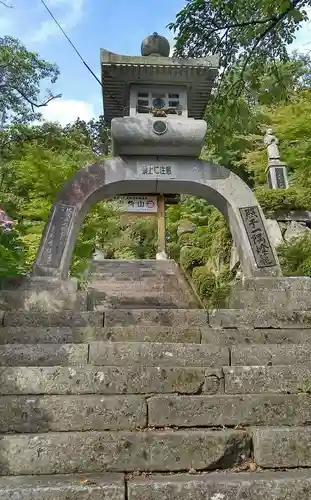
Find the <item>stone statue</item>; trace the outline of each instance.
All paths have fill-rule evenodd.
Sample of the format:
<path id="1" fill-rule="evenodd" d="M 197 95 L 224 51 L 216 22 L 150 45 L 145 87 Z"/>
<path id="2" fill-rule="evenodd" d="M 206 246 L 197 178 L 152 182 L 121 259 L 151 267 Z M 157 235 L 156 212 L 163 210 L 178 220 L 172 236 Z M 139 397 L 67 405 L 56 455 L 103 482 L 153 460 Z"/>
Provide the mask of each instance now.
<path id="1" fill-rule="evenodd" d="M 268 160 L 279 160 L 280 158 L 280 154 L 278 146 L 279 142 L 278 140 L 273 133 L 273 130 L 269 127 L 266 132 L 266 134 L 264 138 L 264 143 L 267 147 L 268 156 Z"/>

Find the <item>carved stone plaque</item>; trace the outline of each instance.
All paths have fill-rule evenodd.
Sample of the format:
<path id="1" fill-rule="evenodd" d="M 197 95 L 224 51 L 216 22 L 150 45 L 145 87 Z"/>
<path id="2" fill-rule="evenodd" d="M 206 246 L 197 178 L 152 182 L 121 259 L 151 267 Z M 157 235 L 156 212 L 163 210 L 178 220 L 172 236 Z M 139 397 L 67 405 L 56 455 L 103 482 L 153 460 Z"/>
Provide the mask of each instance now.
<path id="1" fill-rule="evenodd" d="M 251 206 L 249 207 L 244 207 L 239 209 L 246 231 L 251 247 L 258 268 L 271 267 L 275 266 L 276 262 L 271 245 L 260 214 L 259 210 L 257 206 Z"/>
<path id="2" fill-rule="evenodd" d="M 283 167 L 276 167 L 275 170 L 275 174 L 277 186 L 278 188 L 285 189 L 286 187 L 285 175 Z"/>
<path id="3" fill-rule="evenodd" d="M 37 265 L 44 267 L 58 268 L 66 244 L 67 238 L 75 211 L 75 207 L 63 204 L 60 204 L 55 206 L 47 231 L 41 253 L 38 260 Z"/>

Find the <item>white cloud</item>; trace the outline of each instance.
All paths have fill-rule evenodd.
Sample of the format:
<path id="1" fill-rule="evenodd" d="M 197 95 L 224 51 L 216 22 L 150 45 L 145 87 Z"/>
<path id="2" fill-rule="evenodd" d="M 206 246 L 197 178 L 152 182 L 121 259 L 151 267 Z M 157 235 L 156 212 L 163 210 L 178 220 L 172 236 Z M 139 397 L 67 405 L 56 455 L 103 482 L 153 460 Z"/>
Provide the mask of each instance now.
<path id="1" fill-rule="evenodd" d="M 49 8 L 53 9 L 53 13 L 61 26 L 66 31 L 68 31 L 75 27 L 81 20 L 83 16 L 85 0 L 50 0 L 46 2 Z M 46 40 L 61 34 L 60 29 L 51 17 L 47 18 L 49 15 L 46 9 L 44 9 L 46 19 L 42 20 L 37 29 L 29 38 L 32 43 L 45 42 Z"/>
<path id="2" fill-rule="evenodd" d="M 72 99 L 56 99 L 52 101 L 46 106 L 40 109 L 44 120 L 48 121 L 59 122 L 63 126 L 73 122 L 78 118 L 86 121 L 90 120 L 96 116 L 93 104 L 89 103 L 85 101 L 81 101 Z"/>
<path id="3" fill-rule="evenodd" d="M 291 46 L 291 51 L 297 51 L 303 53 L 310 52 L 311 46 L 311 7 L 307 7 L 303 10 L 305 10 L 308 16 L 308 20 L 303 22 L 298 32 L 297 32 L 295 40 Z"/>

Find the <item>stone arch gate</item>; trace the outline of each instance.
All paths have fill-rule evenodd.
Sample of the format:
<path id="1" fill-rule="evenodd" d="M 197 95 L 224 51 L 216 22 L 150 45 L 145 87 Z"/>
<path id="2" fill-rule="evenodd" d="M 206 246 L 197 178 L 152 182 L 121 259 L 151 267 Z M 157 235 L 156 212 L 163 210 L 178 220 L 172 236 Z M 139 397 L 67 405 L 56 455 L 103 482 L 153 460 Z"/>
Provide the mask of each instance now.
<path id="1" fill-rule="evenodd" d="M 76 172 L 65 184 L 59 193 L 50 213 L 49 219 L 45 228 L 33 268 L 33 275 L 56 277 L 63 279 L 67 278 L 77 235 L 84 218 L 92 205 L 108 197 L 131 193 L 143 194 L 148 193 L 176 194 L 181 193 L 193 195 L 204 198 L 220 210 L 228 222 L 239 256 L 244 276 L 248 277 L 265 276 L 275 276 L 281 274 L 277 257 L 268 235 L 264 215 L 251 189 L 236 175 L 222 166 L 211 164 L 206 161 L 181 158 L 160 158 L 153 159 L 141 157 L 134 159 L 116 157 L 107 159 L 102 163 L 94 164 L 85 167 Z"/>

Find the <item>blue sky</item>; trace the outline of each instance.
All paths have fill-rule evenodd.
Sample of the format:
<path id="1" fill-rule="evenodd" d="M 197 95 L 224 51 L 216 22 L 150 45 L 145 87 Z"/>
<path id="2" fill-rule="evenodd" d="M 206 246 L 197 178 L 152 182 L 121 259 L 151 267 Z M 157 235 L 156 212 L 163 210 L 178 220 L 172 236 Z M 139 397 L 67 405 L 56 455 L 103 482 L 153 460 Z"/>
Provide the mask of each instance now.
<path id="1" fill-rule="evenodd" d="M 141 41 L 147 35 L 156 31 L 172 40 L 173 34 L 166 29 L 166 25 L 172 20 L 185 4 L 184 0 L 45 0 L 60 23 L 98 77 L 100 76 L 100 47 L 122 54 L 139 55 Z M 57 83 L 53 88 L 53 93 L 62 93 L 63 98 L 52 102 L 44 111 L 44 118 L 51 120 L 59 120 L 63 125 L 79 116 L 84 119 L 89 119 L 102 113 L 102 105 L 101 88 L 84 66 L 60 31 L 49 16 L 39 0 L 5 0 L 15 8 L 10 9 L 0 6 L 0 36 L 7 35 L 19 38 L 29 49 L 38 52 L 42 58 L 55 63 L 59 66 L 61 74 Z M 294 47 L 302 51 L 311 50 L 311 25 L 308 21 L 298 34 Z"/>

